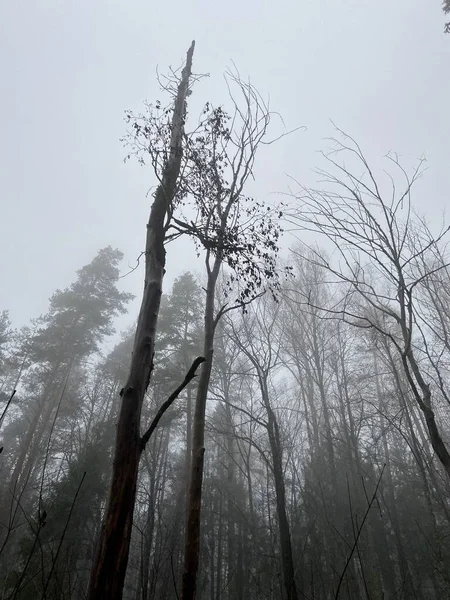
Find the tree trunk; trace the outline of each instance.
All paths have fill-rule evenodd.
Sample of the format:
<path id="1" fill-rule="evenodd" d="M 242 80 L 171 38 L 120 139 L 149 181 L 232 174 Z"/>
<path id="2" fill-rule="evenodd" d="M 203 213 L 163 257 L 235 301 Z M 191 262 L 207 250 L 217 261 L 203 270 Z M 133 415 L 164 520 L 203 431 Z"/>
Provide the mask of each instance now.
<path id="1" fill-rule="evenodd" d="M 173 111 L 170 153 L 162 174 L 162 180 L 156 191 L 147 227 L 145 278 L 144 291 L 136 331 L 131 364 L 128 379 L 122 391 L 122 401 L 118 420 L 113 471 L 108 503 L 92 571 L 88 594 L 88 600 L 121 600 L 129 553 L 139 462 L 143 446 L 140 433 L 140 419 L 143 400 L 152 372 L 156 328 L 162 290 L 165 262 L 165 247 L 166 223 L 177 188 L 177 182 L 181 168 L 182 146 L 186 108 L 186 100 L 191 72 L 194 42 L 187 53 L 186 64 L 182 73 Z"/>
<path id="2" fill-rule="evenodd" d="M 282 448 L 278 423 L 275 415 L 270 404 L 267 382 L 261 372 L 258 373 L 262 397 L 268 416 L 268 434 L 272 457 L 276 497 L 276 502 L 280 540 L 284 586 L 287 600 L 297 600 L 298 596 L 296 586 L 290 527 L 287 516 L 286 507 L 286 498 L 283 468 Z"/>
<path id="3" fill-rule="evenodd" d="M 274 478 L 276 501 L 276 509 L 278 520 L 278 528 L 281 551 L 283 582 L 287 600 L 297 600 L 298 594 L 296 585 L 290 526 L 286 509 L 286 496 L 283 463 L 283 450 L 278 421 L 270 402 L 268 383 L 268 374 L 270 366 L 264 368 L 258 361 L 259 357 L 251 352 L 237 339 L 236 340 L 240 348 L 254 366 L 258 379 L 262 401 L 267 414 L 267 429 L 272 460 L 271 470 Z M 267 489 L 267 504 L 269 527 L 271 531 L 270 503 L 269 499 L 270 495 Z M 269 477 L 267 477 L 267 487 L 269 484 Z"/>
<path id="4" fill-rule="evenodd" d="M 186 476 L 187 478 L 190 471 L 191 464 L 192 446 L 192 395 L 191 388 L 188 388 L 187 393 L 186 418 L 187 416 L 186 427 Z M 189 482 L 187 480 L 186 484 Z"/>
<path id="5" fill-rule="evenodd" d="M 448 478 L 450 478 L 450 454 L 443 440 L 435 420 L 435 415 L 431 405 L 431 391 L 429 386 L 423 378 L 421 372 L 411 348 L 409 348 L 406 353 L 402 355 L 402 360 L 407 378 L 409 382 L 419 406 L 425 418 L 431 444 L 434 450 L 445 470 Z M 412 372 L 417 385 L 413 381 Z M 418 389 L 420 389 L 421 395 Z"/>
<path id="6" fill-rule="evenodd" d="M 208 271 L 208 279 L 205 310 L 204 353 L 206 360 L 203 365 L 199 380 L 194 414 L 190 483 L 188 495 L 187 524 L 185 547 L 184 570 L 182 581 L 182 600 L 192 600 L 196 597 L 197 577 L 199 564 L 200 546 L 200 520 L 203 476 L 204 458 L 204 437 L 206 402 L 212 367 L 215 325 L 214 320 L 214 310 L 215 288 L 221 264 L 221 258 L 218 254 L 215 260 L 213 269 Z"/>
<path id="7" fill-rule="evenodd" d="M 236 507 L 239 506 L 239 500 L 235 494 L 236 486 L 235 461 L 238 462 L 235 453 L 235 446 L 233 421 L 229 401 L 229 383 L 228 381 L 224 391 L 225 403 L 224 407 L 227 420 L 227 522 L 227 554 L 228 558 L 227 573 L 227 580 L 228 596 L 229 600 L 237 598 L 238 590 L 236 586 L 238 566 L 238 558 L 236 555 Z"/>
<path id="8" fill-rule="evenodd" d="M 144 456 L 148 477 L 148 483 L 149 489 L 147 502 L 148 502 L 145 526 L 142 536 L 142 542 L 140 572 L 140 586 L 138 586 L 138 600 L 148 600 L 149 596 L 150 566 L 151 552 L 153 544 L 155 529 L 155 507 L 159 493 L 157 490 L 163 489 L 166 482 L 165 475 L 167 467 L 168 453 L 168 448 L 170 436 L 170 424 L 163 435 L 154 438 L 153 447 L 151 451 L 153 458 L 151 462 L 147 452 Z M 161 504 L 160 499 L 158 504 Z"/>
<path id="9" fill-rule="evenodd" d="M 37 436 L 37 430 L 42 416 L 45 410 L 44 421 L 47 423 L 50 418 L 51 412 L 54 407 L 55 388 L 54 383 L 60 366 L 58 363 L 51 371 L 45 384 L 43 393 L 36 404 L 33 417 L 25 436 L 20 445 L 21 450 L 15 465 L 13 473 L 10 482 L 9 488 L 13 495 L 19 497 L 22 491 L 20 485 L 23 474 L 28 472 L 32 465 L 26 470 L 24 467 L 27 457 L 32 454 L 31 450 Z"/>
<path id="10" fill-rule="evenodd" d="M 412 317 L 412 288 L 409 290 L 405 282 L 404 276 L 401 265 L 397 264 L 397 268 L 399 284 L 400 322 L 404 344 L 404 348 L 401 354 L 401 358 L 405 374 L 411 389 L 419 407 L 424 416 L 428 432 L 432 447 L 445 470 L 447 476 L 450 480 L 450 454 L 443 440 L 435 419 L 435 415 L 432 408 L 430 387 L 425 380 L 421 368 L 418 363 L 412 347 L 412 330 L 410 325 Z"/>

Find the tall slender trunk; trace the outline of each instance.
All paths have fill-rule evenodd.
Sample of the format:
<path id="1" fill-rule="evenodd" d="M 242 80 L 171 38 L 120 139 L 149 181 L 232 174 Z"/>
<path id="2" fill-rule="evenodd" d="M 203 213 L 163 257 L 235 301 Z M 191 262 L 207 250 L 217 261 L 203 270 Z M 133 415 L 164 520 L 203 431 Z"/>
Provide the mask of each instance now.
<path id="1" fill-rule="evenodd" d="M 153 546 L 155 529 L 155 507 L 159 493 L 157 490 L 163 489 L 168 459 L 168 450 L 170 435 L 170 424 L 163 435 L 154 438 L 152 453 L 154 458 L 151 462 L 147 454 L 144 456 L 145 460 L 149 479 L 148 483 L 149 489 L 147 501 L 148 502 L 145 526 L 142 536 L 142 542 L 140 572 L 140 586 L 138 586 L 138 600 L 148 600 L 149 596 L 150 565 L 151 551 Z M 158 503 L 161 505 L 161 499 Z"/>
<path id="2" fill-rule="evenodd" d="M 248 574 L 250 571 L 252 563 L 248 553 L 244 549 L 244 529 L 247 525 L 244 521 L 243 512 L 238 514 L 238 548 L 236 560 L 235 593 L 232 600 L 242 600 L 246 597 L 248 597 L 248 583 L 249 579 Z"/>
<path id="3" fill-rule="evenodd" d="M 194 413 L 190 483 L 188 495 L 187 523 L 185 547 L 184 570 L 182 581 L 182 600 L 194 600 L 196 594 L 200 549 L 200 522 L 204 459 L 204 440 L 206 401 L 211 374 L 213 358 L 214 334 L 215 329 L 214 314 L 215 288 L 221 264 L 221 258 L 219 254 L 215 259 L 213 268 L 208 273 L 205 310 L 204 351 L 203 355 L 205 359 L 199 379 Z"/>
<path id="4" fill-rule="evenodd" d="M 143 446 L 140 431 L 140 422 L 142 405 L 152 372 L 156 329 L 161 297 L 165 263 L 165 251 L 166 221 L 170 215 L 181 167 L 186 102 L 192 65 L 194 41 L 187 54 L 186 64 L 183 70 L 174 106 L 169 157 L 163 170 L 161 182 L 156 191 L 147 227 L 145 278 L 143 297 L 136 330 L 131 364 L 127 381 L 122 391 L 122 401 L 118 421 L 112 479 L 107 507 L 92 571 L 88 593 L 88 600 L 121 600 L 129 553 L 139 462 Z"/>
<path id="5" fill-rule="evenodd" d="M 226 383 L 224 394 L 226 403 L 224 407 L 227 420 L 227 522 L 227 554 L 228 558 L 227 573 L 227 580 L 228 596 L 230 600 L 236 598 L 238 590 L 236 586 L 238 565 L 236 554 L 236 508 L 239 502 L 235 492 L 236 486 L 235 461 L 237 462 L 235 455 L 234 428 L 229 401 L 229 382 Z"/>
<path id="6" fill-rule="evenodd" d="M 215 596 L 216 600 L 220 600 L 220 599 L 223 594 L 222 584 L 223 560 L 223 547 L 224 543 L 223 538 L 224 521 L 223 506 L 223 500 L 222 495 L 219 495 L 218 504 L 218 509 L 217 513 L 219 522 L 218 521 L 217 542 L 217 571 L 215 591 Z"/>
<path id="7" fill-rule="evenodd" d="M 386 354 L 388 359 L 399 395 L 399 399 L 403 408 L 409 432 L 409 443 L 418 467 L 419 473 L 423 482 L 423 486 L 424 496 L 429 507 L 431 516 L 435 520 L 434 512 L 432 508 L 431 496 L 432 494 L 432 485 L 436 492 L 435 498 L 439 503 L 449 522 L 450 520 L 450 513 L 447 504 L 439 490 L 441 486 L 437 480 L 437 476 L 431 463 L 432 454 L 429 450 L 429 439 L 426 435 L 422 421 L 416 414 L 416 407 L 407 401 L 407 393 L 402 382 L 401 376 L 388 345 L 386 341 L 385 346 Z M 418 433 L 421 442 L 416 438 Z"/>
<path id="8" fill-rule="evenodd" d="M 47 375 L 43 391 L 36 404 L 32 420 L 20 445 L 20 452 L 15 464 L 8 486 L 0 497 L 0 520 L 8 525 L 0 535 L 0 544 L 5 543 L 11 532 L 17 524 L 16 520 L 20 514 L 19 508 L 29 480 L 39 455 L 37 449 L 50 420 L 51 414 L 57 403 L 56 396 L 59 387 L 55 382 L 61 364 L 54 366 Z M 71 364 L 69 363 L 66 378 L 70 375 Z"/>
<path id="9" fill-rule="evenodd" d="M 50 371 L 44 386 L 44 391 L 36 404 L 32 421 L 29 426 L 25 437 L 20 446 L 21 450 L 16 462 L 9 486 L 16 496 L 21 492 L 17 488 L 19 485 L 19 481 L 24 471 L 24 467 L 27 456 L 29 456 L 32 445 L 37 435 L 38 425 L 45 410 L 47 419 L 44 419 L 47 421 L 49 417 L 49 410 L 53 409 L 54 405 L 51 401 L 55 392 L 53 391 L 55 379 L 57 375 L 60 365 L 58 364 Z"/>
<path id="10" fill-rule="evenodd" d="M 192 393 L 191 388 L 188 388 L 187 393 L 186 416 L 187 416 L 186 429 L 186 478 L 190 472 L 192 449 Z"/>
<path id="11" fill-rule="evenodd" d="M 399 286 L 400 322 L 404 344 L 404 348 L 401 354 L 401 358 L 405 374 L 416 401 L 423 414 L 428 432 L 429 438 L 433 449 L 445 470 L 447 476 L 450 480 L 450 453 L 443 439 L 440 431 L 435 419 L 435 414 L 432 406 L 431 389 L 429 384 L 425 381 L 423 372 L 419 364 L 416 359 L 412 344 L 412 329 L 410 324 L 412 317 L 412 289 L 407 288 L 401 266 L 397 264 Z"/>
<path id="12" fill-rule="evenodd" d="M 268 434 L 272 457 L 276 497 L 276 502 L 282 561 L 283 579 L 287 600 L 297 600 L 298 596 L 295 580 L 295 573 L 290 528 L 286 508 L 286 495 L 285 488 L 282 449 L 279 428 L 276 416 L 271 407 L 269 397 L 269 393 L 266 379 L 259 369 L 258 374 L 262 397 L 267 412 L 268 420 Z"/>
<path id="13" fill-rule="evenodd" d="M 148 503 L 145 526 L 145 530 L 143 534 L 141 554 L 141 558 L 139 582 L 137 598 L 143 600 L 148 600 L 148 593 L 149 583 L 151 548 L 152 548 L 155 520 L 155 513 L 154 508 L 155 498 L 154 481 L 152 478 L 150 485 L 150 492 L 147 499 Z"/>
<path id="14" fill-rule="evenodd" d="M 316 319 L 314 316 L 312 324 L 312 346 L 313 360 L 315 368 L 316 382 L 319 391 L 325 427 L 325 434 L 328 465 L 328 471 L 333 490 L 333 494 L 337 494 L 338 485 L 337 482 L 337 473 L 332 431 L 330 411 L 326 390 L 324 372 L 324 363 L 323 350 L 319 343 Z"/>
<path id="15" fill-rule="evenodd" d="M 395 495 L 390 454 L 390 450 L 387 438 L 386 429 L 382 420 L 382 415 L 384 410 L 379 373 L 379 369 L 376 352 L 376 348 L 373 351 L 375 382 L 378 405 L 380 414 L 379 419 L 379 424 L 386 467 L 386 491 L 389 504 L 390 518 L 396 541 L 396 547 L 401 580 L 404 583 L 407 593 L 411 594 L 412 584 L 412 579 L 406 557 L 397 508 L 397 502 Z M 395 591 L 395 577 L 389 572 L 389 578 L 384 578 L 388 597 L 392 596 Z"/>
<path id="16" fill-rule="evenodd" d="M 281 551 L 283 582 L 287 600 L 297 600 L 298 594 L 295 579 L 295 572 L 290 527 L 286 507 L 286 496 L 283 463 L 283 450 L 277 418 L 271 406 L 268 385 L 268 367 L 264 368 L 258 361 L 258 356 L 252 354 L 243 344 L 238 345 L 254 366 L 258 379 L 262 400 L 267 416 L 267 429 L 272 460 L 271 470 L 274 478 L 276 501 L 276 509 L 278 521 L 278 529 Z M 271 531 L 269 493 L 267 489 L 269 527 Z M 267 477 L 267 487 L 269 484 L 269 477 Z"/>

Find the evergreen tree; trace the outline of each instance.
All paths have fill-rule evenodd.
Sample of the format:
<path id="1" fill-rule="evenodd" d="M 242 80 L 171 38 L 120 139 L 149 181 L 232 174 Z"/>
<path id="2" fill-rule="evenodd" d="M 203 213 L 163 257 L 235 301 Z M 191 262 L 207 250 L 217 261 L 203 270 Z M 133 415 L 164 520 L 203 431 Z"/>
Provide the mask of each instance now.
<path id="1" fill-rule="evenodd" d="M 8 342 L 10 341 L 12 333 L 11 328 L 11 322 L 9 316 L 9 311 L 3 310 L 0 314 L 0 377 L 2 376 L 5 362 Z"/>
<path id="2" fill-rule="evenodd" d="M 202 291 L 200 286 L 191 273 L 187 272 L 174 280 L 171 294 L 162 298 L 161 309 L 158 325 L 158 333 L 156 345 L 157 358 L 156 363 L 156 368 L 159 372 L 159 376 L 168 380 L 173 387 L 173 382 L 178 380 L 180 373 L 187 371 L 192 361 L 192 357 L 200 353 L 202 342 L 202 314 L 204 302 Z"/>
<path id="3" fill-rule="evenodd" d="M 10 540 L 10 534 L 23 519 L 23 512 L 41 510 L 42 501 L 48 481 L 47 474 L 52 473 L 52 451 L 57 454 L 59 445 L 73 438 L 70 423 L 78 429 L 76 414 L 82 405 L 88 373 L 86 359 L 98 351 L 105 336 L 113 333 L 113 320 L 116 315 L 126 313 L 126 304 L 133 296 L 118 290 L 119 264 L 123 253 L 108 247 L 99 251 L 92 261 L 77 272 L 78 277 L 68 288 L 56 291 L 51 298 L 49 312 L 35 321 L 35 334 L 25 340 L 21 351 L 27 362 L 22 384 L 15 398 L 14 417 L 4 432 L 3 473 L 11 472 L 0 489 L 0 543 Z M 62 414 L 65 419 L 57 420 Z"/>
<path id="4" fill-rule="evenodd" d="M 9 389 L 10 383 L 8 375 L 11 373 L 11 365 L 10 349 L 13 332 L 11 328 L 11 323 L 8 311 L 5 310 L 0 313 L 0 427 L 1 427 L 7 411 L 11 402 L 11 395 L 13 392 L 13 388 Z"/>
<path id="5" fill-rule="evenodd" d="M 443 10 L 446 15 L 450 14 L 450 0 L 444 0 L 443 3 Z M 446 22 L 448 23 L 445 23 L 444 30 L 446 33 L 450 33 L 450 22 Z"/>
<path id="6" fill-rule="evenodd" d="M 115 332 L 112 323 L 115 316 L 126 313 L 126 304 L 132 299 L 132 295 L 118 290 L 117 285 L 119 274 L 118 264 L 124 256 L 121 252 L 109 246 L 100 250 L 92 262 L 77 271 L 78 279 L 65 290 L 57 290 L 50 299 L 49 312 L 36 321 L 37 331 L 29 341 L 27 349 L 30 361 L 52 368 L 57 364 L 73 362 L 85 358 L 99 350 L 99 346 L 104 338 Z"/>

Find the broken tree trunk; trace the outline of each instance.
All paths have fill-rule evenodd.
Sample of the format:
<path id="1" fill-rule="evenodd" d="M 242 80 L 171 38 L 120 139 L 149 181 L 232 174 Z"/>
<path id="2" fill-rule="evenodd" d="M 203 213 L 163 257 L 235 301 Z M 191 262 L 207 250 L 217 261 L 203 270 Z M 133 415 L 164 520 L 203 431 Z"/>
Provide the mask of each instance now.
<path id="1" fill-rule="evenodd" d="M 148 222 L 145 255 L 145 280 L 143 296 L 136 330 L 131 364 L 127 381 L 121 393 L 122 399 L 117 429 L 112 479 L 106 511 L 91 575 L 88 593 L 88 600 L 121 600 L 128 560 L 140 456 L 145 445 L 140 434 L 141 409 L 152 371 L 156 328 L 162 290 L 165 262 L 165 241 L 167 221 L 170 216 L 180 174 L 186 105 L 192 66 L 193 42 L 188 52 L 174 104 L 169 157 L 163 169 L 160 184 L 156 191 Z"/>

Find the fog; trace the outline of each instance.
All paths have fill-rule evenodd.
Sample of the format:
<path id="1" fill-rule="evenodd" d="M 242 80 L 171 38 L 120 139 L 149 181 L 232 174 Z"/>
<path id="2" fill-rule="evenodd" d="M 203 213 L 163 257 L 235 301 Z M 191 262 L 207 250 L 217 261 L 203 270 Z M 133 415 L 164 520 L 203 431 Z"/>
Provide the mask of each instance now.
<path id="1" fill-rule="evenodd" d="M 155 182 L 152 174 L 122 161 L 125 153 L 119 141 L 125 132 L 124 109 L 139 110 L 144 99 L 155 100 L 160 95 L 155 68 L 179 67 L 191 38 L 197 42 L 195 72 L 211 74 L 198 85 L 193 95 L 201 106 L 205 100 L 226 102 L 222 72 L 234 62 L 243 76 L 249 78 L 282 116 L 288 129 L 304 124 L 308 130 L 272 147 L 267 157 L 271 168 L 262 167 L 257 187 L 263 196 L 287 189 L 286 173 L 308 184 L 314 181 L 311 171 L 318 165 L 317 152 L 325 147 L 323 139 L 334 133 L 329 119 L 354 136 L 373 160 L 393 149 L 411 162 L 425 154 L 429 170 L 417 202 L 436 212 L 445 208 L 448 179 L 447 117 L 450 98 L 448 38 L 442 34 L 443 13 L 424 0 L 403 2 L 333 2 L 229 3 L 221 8 L 208 2 L 176 3 L 168 10 L 164 3 L 78 2 L 4 3 L 1 9 L 1 57 L 4 82 L 1 98 L 1 156 L 3 223 L 2 244 L 9 257 L 0 266 L 4 305 L 10 309 L 14 322 L 21 325 L 44 311 L 51 291 L 69 283 L 75 270 L 87 261 L 100 246 L 110 244 L 124 251 L 126 264 L 133 264 L 143 248 L 143 227 L 150 205 L 144 194 Z M 192 269 L 190 254 L 185 260 L 171 252 L 167 282 L 186 269 Z M 141 272 L 128 279 L 126 288 L 137 294 L 141 291 Z"/>
<path id="2" fill-rule="evenodd" d="M 1 243 L 0 278 L 0 590 L 1 598 L 263 599 L 437 599 L 450 597 L 449 493 L 450 301 L 448 238 L 450 44 L 441 3 L 422 0 L 371 3 L 362 1 L 184 3 L 18 1 L 0 6 L 0 60 L 3 82 L 0 104 Z M 137 126 L 145 101 L 176 109 L 147 119 L 145 134 Z M 123 139 L 139 146 L 143 165 L 133 157 Z M 177 121 L 176 97 L 188 115 Z M 167 257 L 162 266 L 159 236 L 164 238 Z M 191 75 L 187 52 L 195 39 Z M 234 117 L 223 121 L 217 106 Z"/>

